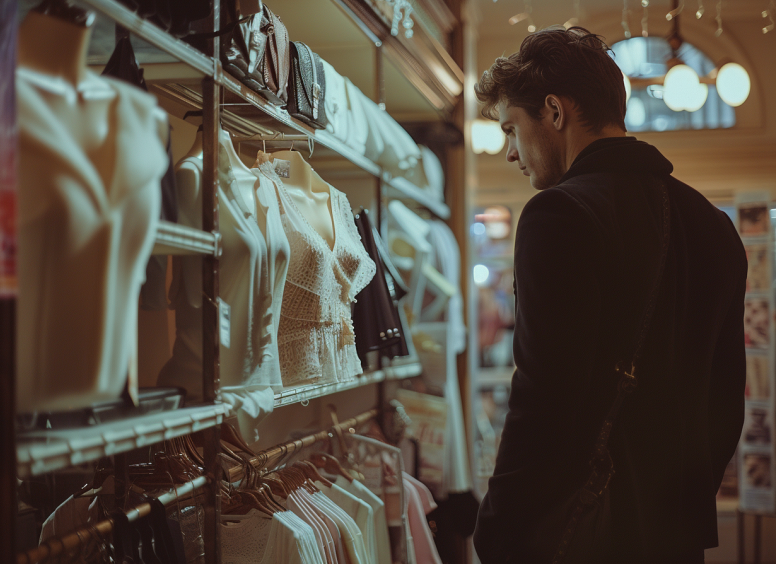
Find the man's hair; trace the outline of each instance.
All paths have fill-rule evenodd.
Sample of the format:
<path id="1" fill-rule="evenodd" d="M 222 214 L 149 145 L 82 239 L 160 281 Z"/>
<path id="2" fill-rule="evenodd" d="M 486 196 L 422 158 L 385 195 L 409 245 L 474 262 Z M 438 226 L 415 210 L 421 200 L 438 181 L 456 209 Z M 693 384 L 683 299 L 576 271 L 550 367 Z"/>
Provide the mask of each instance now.
<path id="1" fill-rule="evenodd" d="M 622 72 L 608 53 L 610 49 L 601 36 L 591 33 L 582 27 L 572 27 L 567 30 L 561 26 L 554 26 L 529 35 L 523 42 L 519 51 L 507 57 L 499 57 L 474 87 L 478 100 L 484 104 L 482 115 L 489 119 L 498 120 L 498 104 L 504 102 L 509 106 L 521 107 L 537 120 L 540 116 L 540 110 L 544 107 L 546 96 L 552 94 L 570 99 L 579 110 L 582 123 L 596 134 L 606 125 L 615 125 L 625 130 L 626 97 Z"/>

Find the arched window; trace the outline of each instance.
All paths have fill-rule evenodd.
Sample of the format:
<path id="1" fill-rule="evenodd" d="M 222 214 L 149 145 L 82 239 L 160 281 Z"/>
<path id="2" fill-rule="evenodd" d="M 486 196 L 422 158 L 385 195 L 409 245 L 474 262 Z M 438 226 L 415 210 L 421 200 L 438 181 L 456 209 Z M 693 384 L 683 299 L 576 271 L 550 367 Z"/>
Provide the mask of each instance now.
<path id="1" fill-rule="evenodd" d="M 721 100 L 714 85 L 710 83 L 707 101 L 699 110 L 692 112 L 671 110 L 662 99 L 663 89 L 662 85 L 653 85 L 643 89 L 633 89 L 628 103 L 625 121 L 629 131 L 655 131 L 690 130 L 728 128 L 735 126 L 735 110 Z M 671 50 L 666 40 L 658 37 L 635 37 L 615 43 L 612 47 L 614 59 L 624 74 L 630 78 L 651 78 L 665 75 L 668 69 L 666 63 L 671 56 Z M 715 64 L 697 48 L 686 42 L 678 50 L 679 58 L 701 76 L 705 76 L 715 68 Z"/>

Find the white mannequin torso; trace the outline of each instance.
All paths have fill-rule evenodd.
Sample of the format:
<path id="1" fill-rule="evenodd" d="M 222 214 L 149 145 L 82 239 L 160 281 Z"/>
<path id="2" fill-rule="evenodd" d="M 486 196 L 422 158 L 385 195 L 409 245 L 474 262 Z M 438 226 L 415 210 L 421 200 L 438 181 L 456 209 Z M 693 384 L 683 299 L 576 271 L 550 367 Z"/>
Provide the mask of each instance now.
<path id="1" fill-rule="evenodd" d="M 279 151 L 269 155 L 271 161 L 278 159 L 288 161 L 290 165 L 290 176 L 283 179 L 283 184 L 287 192 L 302 215 L 313 228 L 328 244 L 330 249 L 334 247 L 336 235 L 332 217 L 331 199 L 329 187 L 304 159 L 300 153 L 293 151 Z"/>
<path id="2" fill-rule="evenodd" d="M 71 409 L 119 397 L 129 374 L 130 394 L 136 389 L 137 304 L 161 209 L 159 183 L 168 163 L 165 147 L 168 133 L 166 117 L 152 96 L 128 84 L 90 73 L 84 64 L 91 28 L 32 11 L 20 25 L 16 89 L 19 123 L 19 275 L 20 282 L 18 340 L 19 372 L 30 376 L 20 381 L 16 403 L 21 411 Z M 62 367 L 67 365 L 68 377 L 62 378 Z"/>
<path id="3" fill-rule="evenodd" d="M 113 162 L 109 133 L 109 119 L 108 114 L 115 92 L 101 80 L 87 71 L 86 56 L 93 28 L 76 25 L 60 19 L 32 11 L 28 14 L 19 26 L 18 37 L 18 67 L 24 71 L 31 71 L 40 78 L 40 82 L 46 87 L 62 91 L 64 95 L 57 98 L 51 106 L 58 119 L 94 163 Z"/>

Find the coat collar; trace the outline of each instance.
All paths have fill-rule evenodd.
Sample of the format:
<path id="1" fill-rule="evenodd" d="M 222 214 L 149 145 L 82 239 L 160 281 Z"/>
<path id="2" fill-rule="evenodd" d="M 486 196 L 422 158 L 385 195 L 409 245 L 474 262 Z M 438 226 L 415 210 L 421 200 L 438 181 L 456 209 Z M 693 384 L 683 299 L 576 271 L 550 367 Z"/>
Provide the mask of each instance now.
<path id="1" fill-rule="evenodd" d="M 631 137 L 613 137 L 596 140 L 586 147 L 576 158 L 569 169 L 559 182 L 561 184 L 575 177 L 586 174 L 603 173 L 629 173 L 636 174 L 641 173 L 669 175 L 673 172 L 673 166 L 654 146 Z"/>

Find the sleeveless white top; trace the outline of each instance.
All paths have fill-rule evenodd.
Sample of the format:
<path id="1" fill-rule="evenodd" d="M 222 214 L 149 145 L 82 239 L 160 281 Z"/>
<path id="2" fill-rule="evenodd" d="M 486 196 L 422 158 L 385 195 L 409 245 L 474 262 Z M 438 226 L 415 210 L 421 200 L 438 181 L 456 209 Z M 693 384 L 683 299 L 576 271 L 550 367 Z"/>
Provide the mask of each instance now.
<path id="1" fill-rule="evenodd" d="M 20 411 L 75 409 L 119 397 L 127 380 L 128 368 L 136 352 L 139 291 L 145 276 L 145 267 L 152 250 L 161 206 L 159 183 L 168 165 L 166 149 L 167 120 L 154 97 L 129 84 L 90 73 L 77 90 L 63 79 L 20 67 L 17 71 L 16 90 L 19 124 L 19 285 L 17 406 Z M 90 155 L 84 150 L 75 132 L 64 122 L 74 117 L 66 113 L 77 101 L 83 110 L 107 108 L 105 123 L 82 124 L 82 129 L 110 128 L 102 145 Z"/>
<path id="2" fill-rule="evenodd" d="M 351 380 L 363 371 L 357 354 L 351 315 L 351 306 L 356 296 L 373 278 L 377 269 L 362 245 L 346 195 L 329 185 L 335 241 L 333 249 L 308 222 L 287 192 L 271 161 L 259 165 L 258 170 L 276 186 L 282 222 L 291 250 L 291 257 L 284 291 L 278 331 L 278 345 L 283 382 L 284 386 L 331 383 Z"/>
<path id="3" fill-rule="evenodd" d="M 260 182 L 256 174 L 245 167 L 253 179 L 249 190 L 255 195 L 255 202 L 243 197 L 247 187 L 239 187 L 231 164 L 223 143 L 230 142 L 222 137 L 219 153 L 219 223 L 223 253 L 220 259 L 219 296 L 230 306 L 230 346 L 220 345 L 220 379 L 223 399 L 236 409 L 244 437 L 248 440 L 254 439 L 245 427 L 273 409 L 274 392 L 282 387 L 277 341 L 277 325 L 290 252 L 280 217 L 280 210 L 274 189 Z M 169 296 L 171 305 L 176 311 L 176 339 L 172 357 L 161 371 L 157 384 L 185 387 L 193 400 L 202 398 L 202 369 L 201 259 L 197 257 L 173 257 L 173 280 Z M 201 229 L 201 190 L 198 199 L 189 212 L 181 211 L 179 222 Z M 201 180 L 203 160 L 189 157 L 179 166 L 179 175 L 192 170 Z M 266 228 L 263 234 L 259 227 L 256 213 L 266 215 Z"/>

